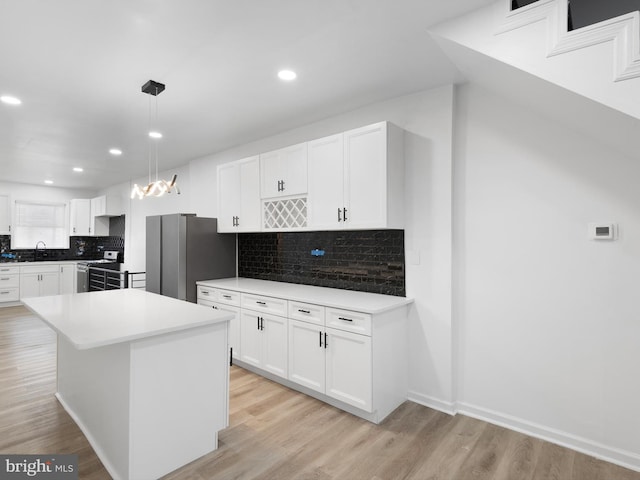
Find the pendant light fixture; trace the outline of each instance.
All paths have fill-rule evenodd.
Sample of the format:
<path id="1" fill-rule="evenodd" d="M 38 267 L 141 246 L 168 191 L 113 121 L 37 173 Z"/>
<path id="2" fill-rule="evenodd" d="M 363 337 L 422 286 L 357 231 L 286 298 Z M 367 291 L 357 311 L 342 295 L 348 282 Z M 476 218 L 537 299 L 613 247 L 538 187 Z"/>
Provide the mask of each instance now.
<path id="1" fill-rule="evenodd" d="M 131 198 L 137 198 L 142 199 L 149 196 L 159 197 L 174 190 L 177 194 L 181 194 L 176 182 L 178 175 L 174 174 L 170 181 L 158 178 L 158 140 L 163 137 L 159 132 L 151 130 L 152 105 L 152 99 L 149 97 L 149 114 L 148 163 L 149 183 L 144 188 L 135 183 L 131 193 Z M 155 127 L 158 123 L 158 102 L 157 97 L 161 92 L 165 90 L 165 85 L 161 83 L 150 80 L 142 86 L 142 92 L 155 97 Z M 155 181 L 152 181 L 151 168 L 153 155 L 155 158 Z M 155 149 L 152 148 L 152 142 L 155 142 Z M 155 155 L 151 152 L 154 151 Z"/>

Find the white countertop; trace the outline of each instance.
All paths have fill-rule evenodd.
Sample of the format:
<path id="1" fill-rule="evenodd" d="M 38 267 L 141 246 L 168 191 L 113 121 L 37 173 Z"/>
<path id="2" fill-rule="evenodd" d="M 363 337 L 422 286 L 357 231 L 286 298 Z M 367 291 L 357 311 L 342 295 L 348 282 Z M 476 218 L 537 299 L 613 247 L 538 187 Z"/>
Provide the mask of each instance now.
<path id="1" fill-rule="evenodd" d="M 198 285 L 231 290 L 260 295 L 282 298 L 290 300 L 367 313 L 376 314 L 407 305 L 413 302 L 412 298 L 394 296 L 330 288 L 280 282 L 269 281 L 245 278 L 227 278 L 218 280 L 198 281 Z"/>
<path id="2" fill-rule="evenodd" d="M 16 267 L 23 266 L 31 266 L 48 265 L 71 264 L 75 264 L 83 260 L 62 260 L 56 261 L 50 260 L 52 261 L 36 261 L 26 262 L 18 261 L 0 262 L 0 267 L 4 266 L 11 267 L 18 266 Z"/>
<path id="3" fill-rule="evenodd" d="M 76 348 L 81 350 L 130 341 L 229 320 L 234 315 L 186 302 L 136 289 L 123 289 L 95 292 L 28 298 L 21 301 L 59 334 L 67 338 Z"/>

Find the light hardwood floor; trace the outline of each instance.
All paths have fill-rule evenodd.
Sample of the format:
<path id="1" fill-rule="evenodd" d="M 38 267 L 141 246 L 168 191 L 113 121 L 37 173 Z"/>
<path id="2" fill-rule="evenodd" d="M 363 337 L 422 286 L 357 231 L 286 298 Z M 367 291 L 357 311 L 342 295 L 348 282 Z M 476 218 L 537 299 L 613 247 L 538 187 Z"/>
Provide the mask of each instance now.
<path id="1" fill-rule="evenodd" d="M 377 426 L 234 366 L 231 372 L 230 407 L 230 427 L 220 433 L 218 450 L 168 475 L 165 479 L 178 480 L 232 479 L 385 480 L 389 479 L 517 480 L 640 480 L 640 474 L 537 439 L 461 415 L 453 417 L 407 401 L 384 422 Z M 0 453 L 75 453 L 79 454 L 80 480 L 109 479 L 110 477 L 81 432 L 55 399 L 55 334 L 39 320 L 22 307 L 0 308 Z"/>

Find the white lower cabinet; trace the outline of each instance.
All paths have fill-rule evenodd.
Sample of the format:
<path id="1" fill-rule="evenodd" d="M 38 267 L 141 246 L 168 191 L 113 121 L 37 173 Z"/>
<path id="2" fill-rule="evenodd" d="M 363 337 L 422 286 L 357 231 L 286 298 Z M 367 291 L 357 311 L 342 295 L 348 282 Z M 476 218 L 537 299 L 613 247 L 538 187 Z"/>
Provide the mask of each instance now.
<path id="1" fill-rule="evenodd" d="M 76 278 L 77 280 L 76 265 L 74 264 L 59 265 L 60 285 L 60 294 L 68 294 L 77 293 Z"/>
<path id="2" fill-rule="evenodd" d="M 335 291 L 318 287 L 281 285 L 277 287 L 271 282 L 265 282 L 266 295 L 259 294 L 255 280 L 225 279 L 202 282 L 198 287 L 198 303 L 222 306 L 219 302 L 222 295 L 239 311 L 239 353 L 236 364 L 273 379 L 375 423 L 380 422 L 408 398 L 407 320 L 409 299 L 383 299 L 381 295 L 341 292 L 339 304 L 352 310 L 335 308 Z M 230 283 L 247 285 L 246 290 L 230 291 Z M 286 297 L 289 290 L 295 291 L 295 299 Z M 378 305 L 372 312 L 367 306 L 372 302 Z M 299 301 L 308 293 L 310 302 Z"/>
<path id="3" fill-rule="evenodd" d="M 3 266 L 0 269 L 0 303 L 7 302 L 15 302 L 19 300 L 19 286 L 20 282 L 19 267 Z"/>
<path id="4" fill-rule="evenodd" d="M 322 328 L 316 325 L 297 320 L 289 319 L 289 380 L 321 393 L 325 393 L 325 364 L 326 354 L 324 348 L 324 333 Z"/>
<path id="5" fill-rule="evenodd" d="M 209 307 L 225 312 L 233 314 L 233 318 L 229 321 L 229 345 L 232 359 L 239 359 L 241 350 L 240 341 L 240 295 L 236 292 L 216 289 L 200 286 L 198 286 L 197 295 L 197 303 Z"/>
<path id="6" fill-rule="evenodd" d="M 242 309 L 240 325 L 241 337 L 241 351 L 240 360 L 281 377 L 287 378 L 287 318 L 263 312 Z"/>
<path id="7" fill-rule="evenodd" d="M 372 412 L 372 366 L 371 337 L 331 328 L 327 328 L 297 320 L 290 320 L 289 331 L 289 380 L 326 395 L 369 412 Z"/>
<path id="8" fill-rule="evenodd" d="M 372 413 L 372 364 L 371 337 L 333 329 L 326 328 L 326 395 Z"/>
<path id="9" fill-rule="evenodd" d="M 44 265 L 42 266 L 26 266 L 20 267 L 20 298 L 34 297 L 52 295 L 59 295 L 60 287 L 59 265 Z"/>
<path id="10" fill-rule="evenodd" d="M 220 311 L 233 314 L 233 318 L 229 321 L 229 345 L 231 349 L 231 354 L 232 358 L 236 359 L 240 358 L 241 347 L 240 344 L 240 308 L 238 307 L 217 303 L 212 306 Z"/>

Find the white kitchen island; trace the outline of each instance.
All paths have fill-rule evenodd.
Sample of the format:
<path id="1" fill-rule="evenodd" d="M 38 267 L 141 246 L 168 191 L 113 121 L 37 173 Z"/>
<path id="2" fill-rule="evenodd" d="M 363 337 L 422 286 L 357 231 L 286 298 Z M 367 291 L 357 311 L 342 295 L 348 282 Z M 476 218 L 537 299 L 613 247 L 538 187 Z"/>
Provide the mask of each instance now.
<path id="1" fill-rule="evenodd" d="M 24 304 L 57 332 L 57 398 L 82 430 L 112 477 L 116 479 L 148 480 L 158 478 L 218 448 L 218 431 L 228 426 L 228 322 L 232 315 L 186 302 L 134 289 L 96 292 L 23 299 Z"/>

